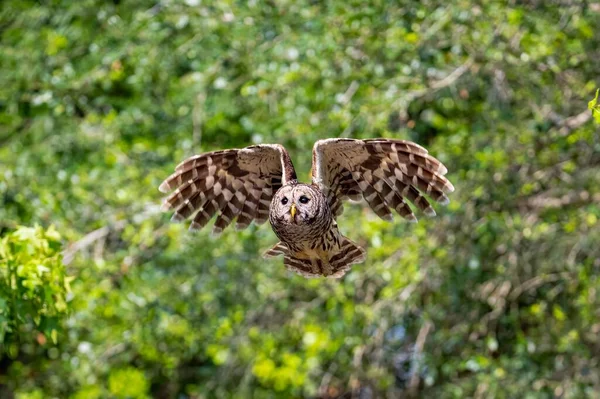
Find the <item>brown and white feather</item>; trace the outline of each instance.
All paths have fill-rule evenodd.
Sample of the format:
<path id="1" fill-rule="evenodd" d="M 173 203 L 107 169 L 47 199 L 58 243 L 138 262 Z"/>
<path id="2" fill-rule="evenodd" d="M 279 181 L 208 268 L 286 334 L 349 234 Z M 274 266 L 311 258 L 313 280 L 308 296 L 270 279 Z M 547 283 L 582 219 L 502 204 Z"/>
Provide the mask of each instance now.
<path id="1" fill-rule="evenodd" d="M 313 151 L 313 162 L 312 175 L 313 183 L 321 188 L 328 200 L 333 213 L 338 216 L 341 212 L 343 200 L 349 197 L 356 197 L 359 192 L 377 215 L 388 221 L 392 216 L 390 208 L 409 221 L 416 221 L 416 217 L 405 201 L 407 199 L 428 216 L 434 216 L 435 212 L 428 201 L 421 193 L 425 194 L 434 200 L 443 204 L 449 203 L 447 195 L 455 189 L 445 176 L 447 169 L 441 162 L 429 154 L 426 149 L 414 143 L 403 140 L 381 139 L 360 140 L 352 139 L 329 139 L 316 142 Z"/>
<path id="2" fill-rule="evenodd" d="M 282 145 L 256 145 L 241 149 L 234 149 L 211 152 L 188 158 L 177 166 L 175 172 L 160 185 L 159 190 L 164 193 L 174 190 L 164 201 L 162 208 L 164 211 L 174 209 L 172 220 L 180 222 L 193 216 L 189 230 L 198 230 L 205 226 L 215 214 L 218 214 L 213 228 L 213 233 L 219 233 L 236 219 L 236 228 L 241 229 L 246 228 L 253 221 L 260 224 L 268 220 L 270 203 L 275 192 L 286 182 L 296 179 L 295 171 L 289 155 Z"/>

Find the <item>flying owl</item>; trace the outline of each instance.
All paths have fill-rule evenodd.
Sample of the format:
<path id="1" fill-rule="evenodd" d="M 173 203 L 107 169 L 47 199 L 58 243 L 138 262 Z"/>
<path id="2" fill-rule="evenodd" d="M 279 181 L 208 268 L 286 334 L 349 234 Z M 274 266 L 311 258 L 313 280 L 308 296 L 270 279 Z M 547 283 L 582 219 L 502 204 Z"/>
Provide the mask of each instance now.
<path id="1" fill-rule="evenodd" d="M 366 257 L 366 251 L 339 232 L 336 219 L 342 212 L 342 202 L 347 198 L 357 201 L 363 198 L 374 212 L 384 220 L 392 220 L 392 209 L 410 222 L 418 221 L 405 199 L 410 201 L 426 215 L 433 217 L 436 213 L 422 193 L 443 205 L 449 202 L 447 195 L 455 189 L 445 176 L 447 168 L 424 148 L 410 141 L 385 139 L 372 139 L 364 140 L 339 138 L 316 141 L 313 149 L 312 160 L 312 184 L 299 183 L 288 151 L 283 146 L 275 144 L 256 145 L 240 149 L 221 150 L 190 157 L 176 167 L 176 171 L 160 185 L 159 190 L 165 193 L 174 190 L 164 201 L 162 211 L 174 209 L 172 221 L 181 221 L 193 217 L 189 230 L 198 230 L 205 226 L 214 215 L 218 214 L 212 231 L 218 234 L 235 220 L 236 229 L 245 229 L 252 221 L 260 225 L 268 219 L 280 242 L 265 252 L 264 257 L 283 255 L 285 267 L 305 277 L 341 277 L 349 270 L 351 265 L 363 262 Z"/>

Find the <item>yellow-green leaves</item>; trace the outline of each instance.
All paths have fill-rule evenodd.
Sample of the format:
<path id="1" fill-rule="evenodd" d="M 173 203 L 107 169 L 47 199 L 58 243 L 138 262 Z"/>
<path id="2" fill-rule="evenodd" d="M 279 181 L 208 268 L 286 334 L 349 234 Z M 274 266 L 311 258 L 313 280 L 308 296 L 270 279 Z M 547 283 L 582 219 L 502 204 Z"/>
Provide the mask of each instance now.
<path id="1" fill-rule="evenodd" d="M 59 53 L 63 49 L 67 47 L 68 41 L 67 37 L 55 31 L 50 31 L 47 36 L 46 55 L 53 56 Z"/>
<path id="2" fill-rule="evenodd" d="M 598 102 L 599 92 L 600 94 L 600 89 L 597 89 L 596 93 L 595 98 L 588 103 L 588 107 L 592 112 L 593 117 L 596 123 L 600 123 L 600 103 Z"/>
<path id="3" fill-rule="evenodd" d="M 252 371 L 254 375 L 264 386 L 272 388 L 276 391 L 280 392 L 286 390 L 301 388 L 305 382 L 310 363 L 295 354 L 286 352 L 277 358 L 277 362 L 270 358 L 264 356 L 260 356 L 253 366 Z"/>
<path id="4" fill-rule="evenodd" d="M 57 343 L 60 320 L 67 314 L 67 301 L 66 296 L 69 291 L 69 279 L 66 275 L 60 252 L 61 246 L 59 234 L 52 225 L 46 231 L 41 227 L 20 227 L 15 231 L 4 236 L 0 240 L 0 344 L 20 340 L 24 331 L 29 331 L 33 328 L 37 329 L 45 335 L 43 342 L 48 338 L 53 342 Z"/>
<path id="5" fill-rule="evenodd" d="M 143 372 L 132 367 L 127 367 L 122 369 L 117 369 L 111 372 L 108 379 L 108 387 L 112 396 L 116 398 L 124 398 L 141 399 L 149 397 L 147 394 L 149 385 Z"/>

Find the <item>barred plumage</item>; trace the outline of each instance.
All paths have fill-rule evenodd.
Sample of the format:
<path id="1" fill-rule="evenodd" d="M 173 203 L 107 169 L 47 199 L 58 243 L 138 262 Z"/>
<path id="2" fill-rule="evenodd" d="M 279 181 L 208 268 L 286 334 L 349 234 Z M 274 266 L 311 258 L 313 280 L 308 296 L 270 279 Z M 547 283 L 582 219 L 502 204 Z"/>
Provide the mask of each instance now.
<path id="1" fill-rule="evenodd" d="M 195 214 L 189 230 L 198 230 L 205 226 L 214 215 L 219 212 L 213 228 L 213 233 L 219 233 L 237 217 L 236 228 L 244 229 L 253 221 L 259 224 L 264 223 L 268 218 L 270 203 L 273 195 L 287 180 L 297 178 L 286 150 L 280 145 L 261 145 L 240 149 L 217 151 L 191 157 L 178 165 L 175 172 L 160 185 L 159 190 L 164 193 L 176 189 L 163 203 L 162 210 L 176 209 L 172 221 L 182 221 Z"/>
<path id="2" fill-rule="evenodd" d="M 218 234 L 235 220 L 237 229 L 246 228 L 253 221 L 260 224 L 269 218 L 272 228 L 281 241 L 265 253 L 266 257 L 284 255 L 285 267 L 306 277 L 342 277 L 352 264 L 363 262 L 366 256 L 365 250 L 339 233 L 335 218 L 341 214 L 343 199 L 359 200 L 361 196 L 378 216 L 386 220 L 392 220 L 392 210 L 411 222 L 418 221 L 406 200 L 413 204 L 428 217 L 436 214 L 430 203 L 421 193 L 442 204 L 448 204 L 447 194 L 455 189 L 445 176 L 447 168 L 423 148 L 409 141 L 385 139 L 358 140 L 352 139 L 330 139 L 317 141 L 313 149 L 312 184 L 300 184 L 288 153 L 281 145 L 258 145 L 240 149 L 217 151 L 191 157 L 177 166 L 176 171 L 158 187 L 162 192 L 175 191 L 164 200 L 163 210 L 175 209 L 172 220 L 179 221 L 194 217 L 189 229 L 197 230 L 205 226 L 214 215 L 218 213 L 213 229 Z"/>
<path id="3" fill-rule="evenodd" d="M 412 222 L 416 222 L 416 217 L 404 200 L 404 196 L 428 216 L 434 216 L 435 212 L 428 201 L 419 193 L 419 189 L 436 201 L 446 205 L 449 201 L 446 195 L 455 189 L 445 176 L 447 170 L 443 164 L 429 154 L 426 149 L 410 141 L 383 139 L 357 140 L 351 139 L 329 139 L 318 141 L 313 148 L 313 183 L 317 184 L 324 191 L 336 215 L 341 214 L 341 203 L 344 198 L 360 192 L 365 200 L 377 215 L 386 220 L 392 219 L 390 207 L 402 216 Z M 347 185 L 340 183 L 349 173 L 354 181 Z"/>

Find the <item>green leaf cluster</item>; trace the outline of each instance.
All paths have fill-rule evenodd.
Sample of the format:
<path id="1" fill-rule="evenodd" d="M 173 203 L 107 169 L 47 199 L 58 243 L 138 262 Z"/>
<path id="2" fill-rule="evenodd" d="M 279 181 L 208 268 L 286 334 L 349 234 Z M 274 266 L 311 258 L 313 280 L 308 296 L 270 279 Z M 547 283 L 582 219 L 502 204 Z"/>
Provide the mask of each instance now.
<path id="1" fill-rule="evenodd" d="M 47 229 L 37 226 L 33 228 L 20 227 L 0 238 L 0 348 L 3 354 L 15 357 L 18 353 L 18 342 L 32 338 L 31 331 L 37 331 L 42 335 L 37 337 L 38 342 L 44 343 L 49 338 L 56 345 L 60 322 L 67 314 L 67 296 L 69 292 L 69 279 L 66 275 L 60 252 L 61 246 L 60 236 L 53 225 Z"/>
<path id="2" fill-rule="evenodd" d="M 593 117 L 596 122 L 600 124 L 600 104 L 598 103 L 598 99 L 600 91 L 600 89 L 599 88 L 596 92 L 595 98 L 588 103 L 588 107 L 592 112 Z"/>

